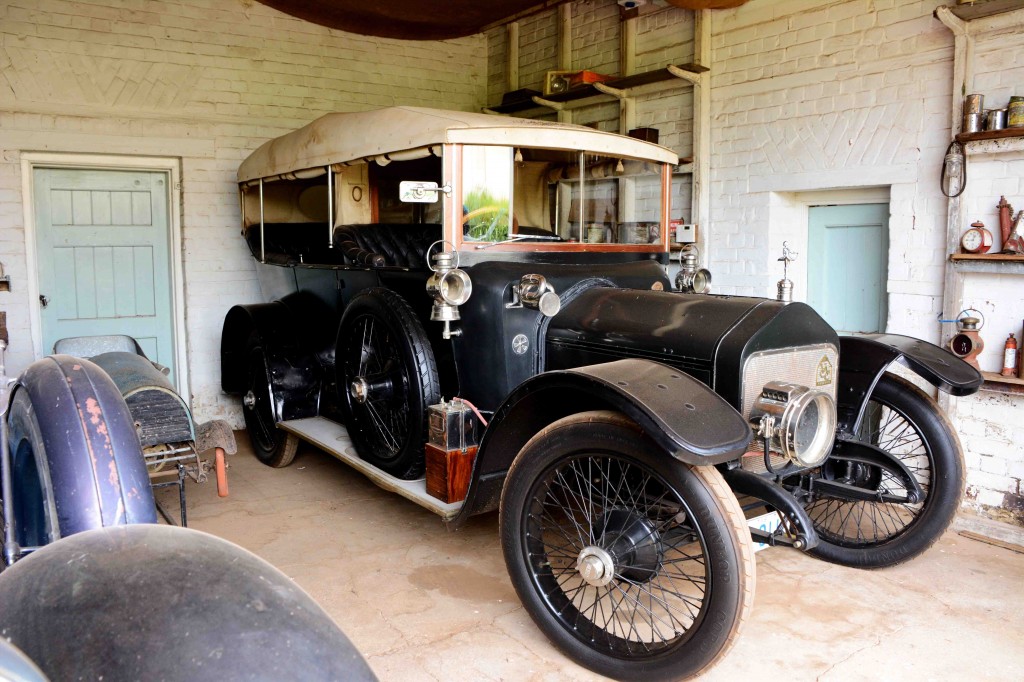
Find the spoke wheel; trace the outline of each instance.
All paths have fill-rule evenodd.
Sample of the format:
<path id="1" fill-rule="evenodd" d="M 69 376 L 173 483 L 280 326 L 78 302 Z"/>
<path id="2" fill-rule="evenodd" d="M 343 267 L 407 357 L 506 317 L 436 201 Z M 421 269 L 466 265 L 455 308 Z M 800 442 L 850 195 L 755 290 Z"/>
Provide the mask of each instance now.
<path id="1" fill-rule="evenodd" d="M 951 427 L 933 400 L 909 382 L 887 373 L 878 383 L 867 404 L 856 434 L 858 440 L 886 451 L 900 460 L 912 474 L 923 492 L 925 499 L 916 503 L 841 500 L 825 496 L 813 497 L 805 506 L 821 541 L 812 553 L 832 562 L 861 567 L 882 567 L 902 562 L 923 552 L 941 536 L 959 507 L 964 485 L 964 466 L 959 443 Z M 831 457 L 816 473 L 822 477 L 885 494 L 904 496 L 908 493 L 902 481 L 878 467 Z"/>
<path id="2" fill-rule="evenodd" d="M 273 404 L 274 399 L 266 357 L 263 350 L 254 340 L 250 341 L 247 355 L 248 361 L 248 389 L 243 398 L 243 409 L 246 428 L 249 435 L 253 451 L 259 461 L 271 467 L 280 468 L 289 465 L 293 460 L 298 448 L 299 441 L 295 435 L 277 428 Z"/>
<path id="3" fill-rule="evenodd" d="M 562 419 L 533 438 L 518 455 L 508 475 L 501 501 L 502 544 L 510 576 L 527 611 L 554 644 L 583 666 L 616 679 L 676 679 L 700 673 L 729 649 L 752 602 L 754 570 L 750 537 L 740 507 L 717 471 L 709 467 L 689 467 L 658 451 L 626 417 L 613 412 L 591 412 Z"/>
<path id="4" fill-rule="evenodd" d="M 424 445 L 427 435 L 426 408 L 440 401 L 439 381 L 435 361 L 424 329 L 405 300 L 389 289 L 368 289 L 353 297 L 342 318 L 336 352 L 339 391 L 350 436 L 360 457 L 381 469 L 399 478 L 414 479 L 422 475 L 424 468 Z"/>

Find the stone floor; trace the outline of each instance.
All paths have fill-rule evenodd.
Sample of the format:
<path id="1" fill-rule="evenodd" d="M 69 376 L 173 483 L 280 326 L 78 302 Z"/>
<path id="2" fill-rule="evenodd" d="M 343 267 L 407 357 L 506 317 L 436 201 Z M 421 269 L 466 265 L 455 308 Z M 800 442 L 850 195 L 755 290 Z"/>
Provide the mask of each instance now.
<path id="1" fill-rule="evenodd" d="M 236 542 L 278 567 L 310 593 L 352 639 L 381 680 L 602 680 L 568 660 L 549 644 L 520 605 L 506 574 L 499 543 L 497 514 L 478 516 L 460 531 L 448 531 L 436 516 L 397 496 L 381 490 L 352 469 L 310 446 L 303 446 L 291 467 L 277 470 L 260 465 L 249 453 L 245 435 L 240 433 L 240 453 L 230 458 L 230 497 L 219 499 L 212 483 L 188 486 L 190 526 Z M 772 547 L 757 554 L 757 589 L 753 612 L 732 652 L 703 679 L 710 680 L 1024 680 L 1024 554 L 949 532 L 925 555 L 908 564 L 880 571 L 862 571 L 826 564 L 793 550 Z M 172 491 L 159 494 L 173 513 L 178 505 Z"/>

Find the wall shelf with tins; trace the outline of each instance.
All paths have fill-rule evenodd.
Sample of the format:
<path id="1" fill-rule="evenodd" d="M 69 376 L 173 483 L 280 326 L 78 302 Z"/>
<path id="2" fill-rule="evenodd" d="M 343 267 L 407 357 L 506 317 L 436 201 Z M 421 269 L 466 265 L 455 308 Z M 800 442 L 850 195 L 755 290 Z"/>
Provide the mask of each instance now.
<path id="1" fill-rule="evenodd" d="M 935 17 L 952 32 L 954 40 L 951 116 L 950 124 L 955 141 L 963 145 L 965 155 L 976 158 L 976 163 L 998 162 L 985 156 L 1024 151 L 1024 127 L 968 133 L 962 132 L 964 95 L 975 92 L 975 45 L 982 36 L 991 36 L 1007 31 L 1018 31 L 1024 27 L 1024 11 L 1019 0 L 992 0 L 983 7 L 974 8 L 963 5 L 937 7 Z M 964 307 L 965 280 L 977 274 L 1024 275 L 1024 256 L 1004 254 L 975 254 L 961 253 L 961 238 L 969 223 L 967 212 L 972 189 L 968 163 L 965 195 L 949 198 L 947 203 L 946 250 L 949 255 L 944 275 L 941 319 L 954 319 Z M 1003 376 L 997 372 L 982 372 L 985 379 L 982 390 L 1007 394 L 1024 395 L 1024 379 Z M 940 400 L 949 417 L 955 420 L 956 402 L 942 396 Z M 951 334 L 948 328 L 943 331 L 942 345 L 948 344 Z"/>

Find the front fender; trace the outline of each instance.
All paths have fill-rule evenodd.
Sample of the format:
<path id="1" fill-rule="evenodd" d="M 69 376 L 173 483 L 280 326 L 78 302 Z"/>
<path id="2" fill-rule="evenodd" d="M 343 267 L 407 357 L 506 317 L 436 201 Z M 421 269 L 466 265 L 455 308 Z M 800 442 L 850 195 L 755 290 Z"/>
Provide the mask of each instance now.
<path id="1" fill-rule="evenodd" d="M 704 384 L 673 368 L 647 360 L 626 359 L 613 362 L 539 374 L 521 384 L 507 397 L 492 419 L 480 443 L 466 501 L 452 524 L 459 526 L 468 516 L 497 508 L 505 476 L 514 459 L 526 442 L 546 426 L 566 416 L 585 411 L 609 409 L 621 412 L 634 421 L 666 454 L 689 464 L 712 465 L 736 459 L 744 452 L 752 437 L 750 427 L 736 410 Z"/>
<path id="2" fill-rule="evenodd" d="M 886 368 L 897 360 L 941 390 L 955 396 L 971 395 L 979 389 L 983 381 L 982 375 L 972 366 L 940 347 L 919 339 L 895 334 L 872 334 L 840 337 L 840 352 L 838 410 L 838 421 L 841 431 L 852 432 L 858 422 L 866 400 Z"/>

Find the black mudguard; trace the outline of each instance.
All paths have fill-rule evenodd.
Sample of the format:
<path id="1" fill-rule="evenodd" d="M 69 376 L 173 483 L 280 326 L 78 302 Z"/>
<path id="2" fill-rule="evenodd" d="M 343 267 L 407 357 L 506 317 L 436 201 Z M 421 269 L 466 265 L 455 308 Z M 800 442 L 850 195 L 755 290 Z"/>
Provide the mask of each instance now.
<path id="1" fill-rule="evenodd" d="M 248 359 L 246 355 L 251 338 L 255 336 L 268 364 L 279 420 L 317 416 L 323 373 L 322 366 L 316 355 L 318 346 L 331 345 L 326 339 L 337 331 L 336 317 L 325 310 L 306 310 L 316 302 L 298 294 L 283 300 L 260 304 L 236 305 L 229 310 L 224 323 L 221 342 L 221 382 L 224 392 L 243 393 L 248 389 Z"/>
<path id="2" fill-rule="evenodd" d="M 613 362 L 539 374 L 518 386 L 495 413 L 480 443 L 466 501 L 452 524 L 458 526 L 471 515 L 497 509 L 504 478 L 515 457 L 527 441 L 549 424 L 569 415 L 592 410 L 616 410 L 630 417 L 669 456 L 690 464 L 712 465 L 736 459 L 744 452 L 752 436 L 749 426 L 736 410 L 704 384 L 676 369 L 648 360 L 626 359 Z"/>
<path id="3" fill-rule="evenodd" d="M 255 555 L 227 541 L 190 529 L 151 524 L 92 530 L 47 546 L 0 575 L 0 631 L 52 680 L 337 680 L 369 682 L 377 679 L 360 654 L 325 611 L 289 577 Z M 0 677 L 4 670 L 4 655 L 0 647 Z"/>
<path id="4" fill-rule="evenodd" d="M 892 362 L 897 360 L 941 390 L 955 396 L 971 395 L 979 389 L 983 381 L 982 375 L 973 367 L 944 349 L 922 340 L 895 334 L 872 334 L 868 335 L 840 337 L 839 393 L 837 397 L 838 421 L 840 432 L 852 433 L 858 424 L 867 399 L 879 379 Z"/>
<path id="5" fill-rule="evenodd" d="M 40 470 L 51 488 L 58 538 L 94 528 L 133 523 L 156 523 L 156 511 L 146 467 L 132 417 L 116 385 L 102 369 L 90 361 L 65 355 L 55 355 L 36 361 L 22 373 L 12 395 L 12 403 L 19 393 L 27 394 L 39 426 L 39 444 L 28 442 L 19 447 L 17 429 L 12 432 L 11 453 L 16 462 L 20 447 L 32 447 Z"/>

